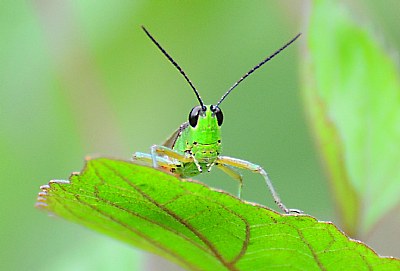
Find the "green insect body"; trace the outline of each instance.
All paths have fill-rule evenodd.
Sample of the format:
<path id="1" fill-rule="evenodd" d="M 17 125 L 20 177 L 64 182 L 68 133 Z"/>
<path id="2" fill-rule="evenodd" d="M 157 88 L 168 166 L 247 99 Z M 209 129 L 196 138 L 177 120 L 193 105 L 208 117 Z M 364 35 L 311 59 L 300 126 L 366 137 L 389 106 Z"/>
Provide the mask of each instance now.
<path id="1" fill-rule="evenodd" d="M 190 162 L 183 165 L 183 167 L 177 169 L 176 171 L 181 177 L 185 178 L 195 176 L 206 170 L 208 171 L 215 162 L 218 156 L 221 152 L 221 129 L 217 119 L 221 119 L 221 125 L 222 123 L 222 111 L 219 110 L 217 114 L 211 111 L 211 106 L 206 106 L 207 110 L 203 112 L 200 106 L 196 106 L 190 113 L 189 117 L 192 123 L 187 122 L 182 126 L 187 128 L 184 128 L 176 139 L 175 143 L 172 147 L 173 150 L 182 153 L 187 153 L 193 156 L 193 158 L 200 166 L 201 170 L 200 172 L 194 162 Z M 192 167 L 194 163 L 196 167 Z"/>
<path id="2" fill-rule="evenodd" d="M 266 184 L 279 208 L 286 213 L 301 213 L 301 211 L 296 209 L 289 209 L 283 204 L 275 190 L 265 170 L 260 166 L 244 160 L 220 155 L 222 150 L 221 139 L 221 126 L 223 122 L 223 115 L 219 105 L 237 85 L 252 73 L 275 56 L 292 43 L 301 35 L 299 34 L 273 54 L 265 59 L 254 67 L 235 83 L 222 97 L 215 105 L 205 105 L 198 92 L 192 83 L 180 67 L 151 35 L 144 27 L 142 27 L 147 35 L 170 61 L 181 73 L 192 88 L 200 104 L 192 108 L 189 114 L 188 121 L 184 123 L 161 145 L 152 145 L 150 154 L 138 152 L 133 155 L 133 160 L 164 169 L 177 175 L 182 178 L 189 178 L 211 170 L 215 166 L 239 182 L 238 195 L 240 199 L 243 185 L 243 179 L 238 169 L 250 170 L 261 175 L 265 179 Z"/>

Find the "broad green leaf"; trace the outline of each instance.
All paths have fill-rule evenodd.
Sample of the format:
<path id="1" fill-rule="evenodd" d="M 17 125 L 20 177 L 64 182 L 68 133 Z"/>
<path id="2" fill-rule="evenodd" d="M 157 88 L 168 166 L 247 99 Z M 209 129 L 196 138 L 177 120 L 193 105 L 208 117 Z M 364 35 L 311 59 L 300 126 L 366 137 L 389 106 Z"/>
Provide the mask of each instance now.
<path id="1" fill-rule="evenodd" d="M 337 204 L 345 230 L 352 235 L 365 235 L 379 219 L 399 205 L 400 199 L 400 172 L 399 168 L 400 154 L 400 89 L 399 72 L 391 56 L 365 27 L 356 24 L 351 13 L 335 1 L 321 1 L 313 1 L 307 36 L 307 50 L 303 55 L 307 68 L 304 72 L 306 106 L 309 112 L 330 177 Z"/>
<path id="2" fill-rule="evenodd" d="M 393 270 L 400 267 L 400 261 L 392 258 L 381 258 L 364 244 L 349 239 L 331 223 L 319 222 L 310 216 L 281 215 L 262 206 L 242 201 L 226 193 L 211 189 L 200 183 L 179 179 L 162 171 L 128 162 L 101 158 L 88 161 L 82 173 L 73 174 L 69 181 L 52 181 L 47 185 L 42 186 L 37 205 L 45 210 L 143 249 L 162 256 L 190 270 L 321 270 Z"/>

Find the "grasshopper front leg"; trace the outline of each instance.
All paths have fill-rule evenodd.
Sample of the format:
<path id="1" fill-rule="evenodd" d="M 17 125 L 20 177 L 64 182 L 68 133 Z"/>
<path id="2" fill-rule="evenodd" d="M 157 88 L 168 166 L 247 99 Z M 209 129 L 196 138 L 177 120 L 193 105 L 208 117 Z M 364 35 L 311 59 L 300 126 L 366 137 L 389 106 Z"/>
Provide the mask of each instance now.
<path id="1" fill-rule="evenodd" d="M 297 209 L 288 209 L 282 202 L 279 196 L 275 190 L 269 177 L 265 170 L 260 166 L 247 161 L 235 158 L 225 156 L 221 156 L 216 159 L 216 164 L 219 164 L 236 168 L 242 169 L 249 170 L 255 173 L 258 173 L 263 176 L 270 192 L 272 195 L 275 202 L 281 210 L 287 214 L 292 213 L 301 213 L 303 212 Z"/>
<path id="2" fill-rule="evenodd" d="M 192 161 L 191 158 L 172 149 L 161 145 L 153 145 L 151 148 L 151 154 L 153 165 L 156 169 L 158 165 L 157 161 L 157 157 L 161 157 L 166 156 L 170 159 L 175 159 L 178 161 L 183 163 Z"/>
<path id="3" fill-rule="evenodd" d="M 180 162 L 181 163 L 185 163 L 192 162 L 196 164 L 197 168 L 200 173 L 202 172 L 202 169 L 200 165 L 196 159 L 191 155 L 187 154 L 183 154 L 172 149 L 161 145 L 153 145 L 151 148 L 151 154 L 153 161 L 153 167 L 157 169 L 157 156 L 166 156 L 170 158 L 170 159 L 174 159 Z"/>
<path id="4" fill-rule="evenodd" d="M 152 166 L 153 164 L 153 158 L 150 154 L 146 153 L 139 152 L 135 152 L 132 157 L 133 162 L 134 161 L 137 161 L 149 166 Z M 165 157 L 157 156 L 156 158 L 157 162 L 157 166 L 158 165 L 162 167 L 172 167 L 177 165 L 171 160 Z"/>

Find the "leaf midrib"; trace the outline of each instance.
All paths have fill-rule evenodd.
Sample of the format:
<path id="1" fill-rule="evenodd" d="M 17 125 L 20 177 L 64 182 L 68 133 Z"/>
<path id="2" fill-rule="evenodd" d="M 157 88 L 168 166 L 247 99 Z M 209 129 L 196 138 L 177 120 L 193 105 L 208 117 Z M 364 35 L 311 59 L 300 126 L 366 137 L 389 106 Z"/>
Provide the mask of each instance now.
<path id="1" fill-rule="evenodd" d="M 233 260 L 229 262 L 225 260 L 214 245 L 201 233 L 194 228 L 191 224 L 184 220 L 178 215 L 169 209 L 162 205 L 157 202 L 144 192 L 137 186 L 124 177 L 118 172 L 114 169 L 106 164 L 99 161 L 102 165 L 111 171 L 122 180 L 125 182 L 139 193 L 151 203 L 171 217 L 177 222 L 188 229 L 191 232 L 202 241 L 205 246 L 211 251 L 213 256 L 223 265 L 229 270 L 235 271 L 239 269 L 234 266 L 239 259 L 245 254 L 249 241 L 250 231 L 248 222 L 244 218 L 237 214 L 236 215 L 245 222 L 246 228 L 246 237 L 243 243 L 242 249 L 239 253 Z M 96 175 L 102 180 L 95 167 Z M 231 211 L 226 209 L 226 207 L 218 204 L 226 210 L 232 213 Z M 190 242 L 193 243 L 192 239 Z M 201 250 L 205 251 L 204 249 Z"/>

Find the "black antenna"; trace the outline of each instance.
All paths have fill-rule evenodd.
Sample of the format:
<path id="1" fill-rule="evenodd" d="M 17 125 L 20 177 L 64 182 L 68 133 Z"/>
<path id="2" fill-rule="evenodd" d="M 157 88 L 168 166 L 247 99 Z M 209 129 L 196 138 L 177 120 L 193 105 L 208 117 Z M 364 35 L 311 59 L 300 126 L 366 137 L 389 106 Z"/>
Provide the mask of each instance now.
<path id="1" fill-rule="evenodd" d="M 182 69 L 173 59 L 161 46 L 151 35 L 146 29 L 144 26 L 141 26 L 144 31 L 147 35 L 160 50 L 167 58 L 177 69 L 184 77 L 194 91 L 199 102 L 202 107 L 203 108 L 204 108 L 204 104 L 202 99 L 201 99 L 200 95 L 190 80 Z"/>
<path id="2" fill-rule="evenodd" d="M 267 62 L 277 55 L 283 50 L 295 41 L 301 34 L 300 32 L 298 35 L 297 35 L 291 40 L 278 50 L 268 57 L 262 61 L 245 74 L 224 94 L 216 105 L 217 108 L 222 102 L 229 94 L 232 90 L 238 86 L 242 81 L 259 68 Z"/>

